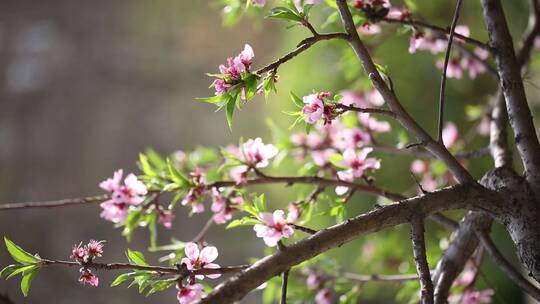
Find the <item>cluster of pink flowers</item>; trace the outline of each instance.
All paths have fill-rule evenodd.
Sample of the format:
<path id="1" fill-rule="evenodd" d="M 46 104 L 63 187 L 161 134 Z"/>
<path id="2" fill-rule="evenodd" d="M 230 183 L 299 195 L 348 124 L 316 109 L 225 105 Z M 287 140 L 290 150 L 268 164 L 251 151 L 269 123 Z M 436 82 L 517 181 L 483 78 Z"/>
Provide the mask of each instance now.
<path id="1" fill-rule="evenodd" d="M 247 72 L 249 73 L 249 70 L 252 63 L 252 59 L 255 57 L 253 50 L 250 45 L 246 44 L 243 51 L 235 57 L 229 57 L 227 60 L 227 65 L 220 65 L 219 68 L 221 75 L 213 83 L 215 90 L 215 95 L 222 95 L 228 92 L 231 87 L 241 82 L 242 73 Z"/>
<path id="2" fill-rule="evenodd" d="M 476 57 L 466 54 L 462 54 L 461 58 L 457 57 L 454 57 L 449 60 L 447 70 L 447 77 L 452 78 L 461 79 L 463 76 L 463 70 L 467 71 L 470 79 L 475 79 L 477 76 L 486 72 L 486 67 L 477 59 L 484 60 L 488 58 L 489 54 L 486 50 L 477 47 L 472 51 Z M 447 46 L 447 40 L 435 38 L 427 35 L 425 33 L 416 31 L 418 32 L 413 33 L 410 39 L 409 53 L 414 53 L 418 50 L 425 50 L 429 51 L 433 54 L 444 52 Z M 459 25 L 455 27 L 455 32 L 465 37 L 469 37 L 470 31 L 468 27 L 463 25 Z M 442 69 L 444 64 L 443 60 L 438 60 L 436 66 L 440 69 Z M 457 37 L 453 40 L 457 43 L 464 43 L 463 39 L 457 38 Z"/>
<path id="3" fill-rule="evenodd" d="M 284 210 L 276 210 L 272 213 L 264 212 L 260 213 L 258 217 L 262 224 L 256 224 L 253 228 L 256 233 L 257 237 L 262 238 L 267 246 L 272 247 L 276 246 L 279 241 L 283 238 L 288 238 L 293 235 L 294 231 L 293 225 L 298 219 L 300 212 L 297 206 L 290 204 L 287 216 L 286 218 Z"/>
<path id="4" fill-rule="evenodd" d="M 406 8 L 400 8 L 392 6 L 389 0 L 355 0 L 352 6 L 359 10 L 363 11 L 368 19 L 368 21 L 361 25 L 358 29 L 361 33 L 367 35 L 372 35 L 377 34 L 382 30 L 378 24 L 373 24 L 373 22 L 377 22 L 381 20 L 379 19 L 385 18 L 397 20 L 406 20 L 410 18 L 410 11 Z"/>
<path id="5" fill-rule="evenodd" d="M 82 247 L 82 242 L 77 245 L 73 246 L 72 252 L 70 258 L 77 262 L 83 266 L 80 270 L 80 274 L 79 281 L 84 284 L 87 283 L 93 286 L 97 287 L 99 283 L 98 277 L 94 275 L 86 265 L 90 263 L 97 257 L 101 257 L 103 253 L 103 243 L 106 241 L 98 241 L 92 240 L 86 245 Z"/>
<path id="6" fill-rule="evenodd" d="M 117 223 L 124 221 L 126 219 L 130 206 L 137 206 L 143 202 L 147 193 L 147 187 L 133 174 L 129 174 L 124 180 L 123 185 L 121 182 L 123 175 L 123 170 L 120 169 L 115 172 L 113 177 L 106 180 L 100 183 L 100 187 L 111 194 L 111 198 L 101 204 L 102 210 L 101 217 L 112 222 Z"/>
<path id="7" fill-rule="evenodd" d="M 201 251 L 196 243 L 191 242 L 187 244 L 186 243 L 185 252 L 186 257 L 181 260 L 181 264 L 185 266 L 187 270 L 210 269 L 217 269 L 221 266 L 212 262 L 218 258 L 218 251 L 216 247 L 212 246 L 205 246 Z M 204 289 L 202 285 L 198 283 L 195 283 L 195 279 L 202 280 L 206 277 L 213 279 L 222 276 L 219 274 L 209 274 L 205 275 L 196 275 L 192 278 L 190 278 L 188 283 L 183 286 L 179 286 L 179 290 L 177 294 L 177 298 L 180 304 L 190 304 L 199 300 L 205 296 Z"/>
<path id="8" fill-rule="evenodd" d="M 332 94 L 329 92 L 322 92 L 320 93 L 314 93 L 303 97 L 304 106 L 302 110 L 303 111 L 306 123 L 310 124 L 314 124 L 322 118 L 324 117 L 325 124 L 329 124 L 333 118 L 333 112 L 331 107 L 325 105 L 324 99 L 330 97 Z"/>
<path id="9" fill-rule="evenodd" d="M 212 203 L 211 210 L 215 213 L 213 219 L 216 224 L 223 224 L 231 220 L 234 211 L 238 209 L 234 206 L 240 206 L 244 204 L 244 199 L 240 196 L 226 197 L 216 188 L 212 188 Z"/>
<path id="10" fill-rule="evenodd" d="M 207 193 L 206 182 L 203 170 L 200 168 L 195 168 L 190 174 L 192 181 L 193 185 L 192 186 L 186 195 L 183 199 L 181 203 L 184 207 L 188 205 L 192 207 L 192 213 L 201 213 L 205 210 L 204 206 L 201 202 L 201 198 Z"/>
<path id="11" fill-rule="evenodd" d="M 250 139 L 243 144 L 240 148 L 234 147 L 229 147 L 227 150 L 245 164 L 243 165 L 237 166 L 231 169 L 229 172 L 234 181 L 239 185 L 244 184 L 246 181 L 248 172 L 254 168 L 264 168 L 268 166 L 270 160 L 278 154 L 279 150 L 274 145 L 268 144 L 264 144 L 261 138 L 256 138 L 254 139 Z"/>
<path id="12" fill-rule="evenodd" d="M 175 217 L 173 213 L 169 210 L 164 210 L 161 208 L 159 208 L 158 211 L 158 217 L 159 223 L 161 223 L 165 228 L 170 229 L 172 228 L 172 222 Z"/>
<path id="13" fill-rule="evenodd" d="M 367 170 L 376 170 L 380 168 L 380 161 L 374 158 L 367 158 L 368 154 L 374 149 L 370 148 L 364 148 L 357 152 L 352 149 L 346 149 L 343 153 L 343 159 L 340 163 L 346 170 L 337 172 L 337 175 L 340 180 L 348 182 L 353 182 L 355 178 L 362 177 Z M 336 189 L 336 194 L 341 195 L 345 194 L 349 189 L 345 186 L 337 186 Z"/>

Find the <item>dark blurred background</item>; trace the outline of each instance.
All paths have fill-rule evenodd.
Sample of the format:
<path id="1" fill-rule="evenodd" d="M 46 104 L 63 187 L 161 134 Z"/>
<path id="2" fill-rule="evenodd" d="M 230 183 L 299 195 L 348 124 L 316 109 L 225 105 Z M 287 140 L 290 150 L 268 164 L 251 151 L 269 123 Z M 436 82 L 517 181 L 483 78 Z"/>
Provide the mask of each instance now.
<path id="1" fill-rule="evenodd" d="M 247 138 L 258 136 L 271 140 L 263 118 L 271 117 L 285 130 L 291 120 L 280 112 L 285 109 L 289 90 L 304 94 L 317 90 L 340 90 L 350 83 L 342 75 L 336 62 L 339 52 L 322 44 L 280 70 L 279 94 L 266 103 L 260 98 L 237 113 L 233 132 L 226 128 L 224 113 L 214 113 L 214 107 L 194 101 L 196 97 L 210 96 L 213 92 L 207 88 L 211 81 L 203 73 L 214 72 L 227 56 L 236 55 L 247 42 L 256 50 L 255 66 L 262 66 L 294 46 L 307 33 L 301 29 L 286 30 L 283 24 L 265 21 L 244 20 L 234 28 L 223 28 L 219 7 L 208 1 L 165 0 L 147 1 L 88 1 L 62 0 L 28 1 L 1 0 L 0 5 L 0 202 L 44 200 L 93 195 L 101 192 L 97 184 L 119 167 L 134 172 L 138 153 L 150 146 L 162 154 L 203 145 L 215 147 L 237 142 L 240 136 Z M 124 261 L 125 247 L 145 251 L 148 245 L 147 231 L 136 232 L 133 242 L 128 244 L 112 224 L 99 218 L 99 207 L 95 204 L 90 206 L 4 212 L 0 213 L 0 232 L 31 252 L 37 252 L 44 257 L 68 259 L 72 244 L 92 239 L 107 239 L 103 261 Z M 0 281 L 0 293 L 7 293 L 17 303 L 148 303 L 175 302 L 174 289 L 145 299 L 135 289 L 107 288 L 114 275 L 100 272 L 101 286 L 97 289 L 79 286 L 76 269 L 50 268 L 39 272 L 27 299 L 20 295 L 18 280 Z M 400 35 L 386 40 L 376 53 L 376 58 L 388 65 L 397 90 L 415 117 L 430 130 L 434 131 L 439 72 L 434 66 L 432 56 L 426 53 L 411 56 L 407 53 L 408 35 Z M 474 125 L 463 116 L 464 105 L 484 103 L 495 88 L 494 81 L 485 75 L 474 81 L 450 81 L 448 88 L 448 117 L 457 122 L 463 134 Z M 222 248 L 218 262 L 224 265 L 244 263 L 248 257 L 263 255 L 263 245 L 248 228 L 225 232 L 212 229 L 208 240 Z M 382 170 L 378 177 L 382 185 L 391 185 L 399 191 L 409 189 L 412 183 L 408 173 L 409 159 L 384 158 L 383 163 L 393 170 Z M 187 241 L 203 226 L 207 216 L 188 218 L 185 210 L 179 208 L 173 230 L 160 233 L 159 244 L 166 244 L 171 237 Z M 451 17 L 451 6 L 445 1 L 417 1 L 419 13 L 436 24 L 447 25 Z M 466 3 L 460 23 L 471 26 L 472 36 L 485 41 L 487 37 L 482 21 L 478 1 Z M 496 269 L 489 265 L 485 269 L 492 285 L 501 291 L 500 303 L 521 298 L 520 292 Z M 519 37 L 527 22 L 527 1 L 505 1 L 514 36 Z M 526 85 L 536 114 L 538 114 L 538 91 L 535 73 L 526 76 Z M 358 258 L 358 242 L 337 250 L 336 256 L 349 259 Z M 500 228 L 495 227 L 500 245 L 507 256 L 514 257 L 508 238 Z M 482 159 L 472 166 L 474 175 L 480 177 L 491 164 L 490 159 Z M 5 250 L 0 249 L 0 267 L 10 262 Z M 260 294 L 256 293 L 241 303 L 259 303 Z M 286 192 L 270 193 L 270 199 L 287 199 Z M 395 238 L 377 242 L 392 250 Z M 367 208 L 352 207 L 348 214 L 353 215 Z M 472 147 L 486 145 L 485 139 L 476 141 Z M 160 255 L 148 254 L 153 262 Z M 229 246 L 245 239 L 240 246 Z"/>

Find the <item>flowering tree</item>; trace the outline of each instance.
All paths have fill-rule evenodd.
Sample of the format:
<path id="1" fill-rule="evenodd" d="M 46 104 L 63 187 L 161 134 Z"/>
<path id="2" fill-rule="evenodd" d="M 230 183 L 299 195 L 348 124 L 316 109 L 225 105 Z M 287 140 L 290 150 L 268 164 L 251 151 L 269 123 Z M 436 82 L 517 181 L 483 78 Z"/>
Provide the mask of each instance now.
<path id="1" fill-rule="evenodd" d="M 140 175 L 119 171 L 98 185 L 107 194 L 94 197 L 45 202 L 2 204 L 0 210 L 53 207 L 100 202 L 102 218 L 122 228 L 128 240 L 138 227 L 147 227 L 150 233 L 150 248 L 170 251 L 166 266 L 149 265 L 142 252 L 127 249 L 128 263 L 103 263 L 105 242 L 93 240 L 73 246 L 69 260 L 57 260 L 30 254 L 6 237 L 4 243 L 15 262 L 3 269 L 0 275 L 8 279 L 20 274 L 22 292 L 26 295 L 38 271 L 53 265 L 78 267 L 80 283 L 98 287 L 97 270 L 123 271 L 110 286 L 116 286 L 128 281 L 143 293 L 150 294 L 176 287 L 178 303 L 234 303 L 258 287 L 265 288 L 264 301 L 268 303 L 291 300 L 324 303 L 357 303 L 362 285 L 368 282 L 396 282 L 404 285 L 399 300 L 426 303 L 490 303 L 494 290 L 475 290 L 479 259 L 485 251 L 515 283 L 536 300 L 540 300 L 540 290 L 526 278 L 498 251 L 488 233 L 494 221 L 504 226 L 515 244 L 515 252 L 532 279 L 540 280 L 540 147 L 522 81 L 533 48 L 539 44 L 540 8 L 535 0 L 531 1 L 530 26 L 515 51 L 500 0 L 481 0 L 490 42 L 475 40 L 467 27 L 458 24 L 462 0 L 457 0 L 454 17 L 448 29 L 419 20 L 414 14 L 412 1 L 406 1 L 410 7 L 393 6 L 388 0 L 325 0 L 280 0 L 269 10 L 270 0 L 225 0 L 228 21 L 245 13 L 267 13 L 268 17 L 309 29 L 311 35 L 300 42 L 296 49 L 262 68 L 254 69 L 255 52 L 247 43 L 237 56 L 228 59 L 211 78 L 215 96 L 200 99 L 224 109 L 229 128 L 233 127 L 234 112 L 259 95 L 267 96 L 279 87 L 278 68 L 314 45 L 326 40 L 335 40 L 350 48 L 364 69 L 354 75 L 362 90 L 346 88 L 339 92 L 308 92 L 302 97 L 290 92 L 291 103 L 298 109 L 288 113 L 302 130 L 287 134 L 281 130 L 273 143 L 266 143 L 260 138 L 251 139 L 216 150 L 204 148 L 191 152 L 178 151 L 164 158 L 152 150 L 139 155 Z M 410 32 L 409 54 L 427 50 L 436 56 L 435 63 L 441 70 L 437 135 L 431 136 L 402 105 L 393 84 L 390 68 L 374 62 L 363 38 L 381 33 L 387 24 L 397 24 Z M 343 270 L 347 265 L 337 265 L 322 258 L 331 249 L 385 228 L 408 224 L 416 274 L 362 275 Z M 456 125 L 445 119 L 445 87 L 447 78 L 474 78 L 486 72 L 499 82 L 497 96 L 491 103 L 477 108 L 477 136 L 489 136 L 489 147 L 470 152 Z M 268 255 L 247 265 L 217 265 L 218 250 L 205 235 L 214 223 L 229 230 L 248 225 L 268 248 Z M 209 206 L 213 214 L 199 234 L 189 241 L 157 247 L 157 224 L 170 229 L 179 204 L 190 209 L 193 216 L 204 213 Z M 397 193 L 379 186 L 372 172 L 386 169 L 376 153 L 414 156 L 410 171 L 418 186 L 409 193 Z M 429 263 L 424 224 L 427 218 L 451 232 L 452 237 L 436 263 Z M 279 208 L 251 187 L 263 184 L 283 184 L 300 188 L 285 210 Z M 366 193 L 379 198 L 377 204 L 370 212 L 350 217 L 346 207 L 356 193 Z M 490 155 L 495 165 L 477 182 L 466 169 L 474 159 Z M 323 7 L 329 12 L 324 26 L 336 32 L 321 33 L 310 19 L 311 11 Z M 386 142 L 380 137 L 391 130 L 390 120 L 398 121 L 405 134 L 400 142 Z M 338 224 L 316 229 L 311 226 L 314 218 L 335 218 Z M 511 149 L 515 144 L 524 171 L 513 168 Z M 233 275 L 214 288 L 208 283 L 223 275 Z M 507 139 L 508 125 L 514 133 L 513 141 Z M 458 217 L 443 212 L 462 209 Z M 367 242 L 362 250 L 367 253 L 373 250 Z"/>

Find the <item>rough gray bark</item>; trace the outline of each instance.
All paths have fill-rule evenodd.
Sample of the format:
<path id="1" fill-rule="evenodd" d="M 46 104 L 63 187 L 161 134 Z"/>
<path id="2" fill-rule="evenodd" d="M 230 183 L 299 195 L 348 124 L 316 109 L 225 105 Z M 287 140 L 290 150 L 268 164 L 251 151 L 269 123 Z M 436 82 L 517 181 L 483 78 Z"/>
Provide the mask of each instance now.
<path id="1" fill-rule="evenodd" d="M 504 95 L 510 123 L 514 132 L 514 138 L 525 169 L 526 177 L 530 184 L 536 196 L 536 199 L 540 200 L 540 144 L 537 137 L 530 110 L 528 106 L 522 79 L 521 74 L 521 67 L 514 51 L 514 47 L 500 0 L 482 0 L 483 11 L 488 32 L 493 48 L 494 57 L 496 62 L 500 80 L 500 86 Z M 519 58 L 522 63 L 524 59 Z"/>

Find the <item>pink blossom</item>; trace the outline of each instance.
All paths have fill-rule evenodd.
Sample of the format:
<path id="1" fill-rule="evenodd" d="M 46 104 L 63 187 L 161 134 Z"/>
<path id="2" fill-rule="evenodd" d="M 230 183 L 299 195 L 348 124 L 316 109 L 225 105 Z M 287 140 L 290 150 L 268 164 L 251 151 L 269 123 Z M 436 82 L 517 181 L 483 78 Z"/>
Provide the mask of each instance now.
<path id="1" fill-rule="evenodd" d="M 308 288 L 309 289 L 313 290 L 318 288 L 321 283 L 321 277 L 313 273 L 310 274 L 309 274 L 306 280 L 306 284 Z"/>
<path id="2" fill-rule="evenodd" d="M 87 258 L 87 253 L 85 249 L 82 245 L 82 243 L 79 244 L 74 246 L 73 245 L 72 253 L 70 257 L 72 259 L 80 263 L 82 263 L 86 262 Z"/>
<path id="3" fill-rule="evenodd" d="M 314 132 L 308 133 L 310 134 L 306 134 L 303 132 L 298 132 L 300 133 L 296 133 L 291 136 L 291 141 L 294 145 L 299 146 L 305 146 L 309 148 L 315 148 L 323 144 L 323 140 L 320 136 L 320 135 Z"/>
<path id="4" fill-rule="evenodd" d="M 204 212 L 204 205 L 199 201 L 206 193 L 206 184 L 205 186 L 206 181 L 203 170 L 199 168 L 195 168 L 195 170 L 190 173 L 192 180 L 193 185 L 183 199 L 181 203 L 184 206 L 190 205 L 192 208 L 192 213 L 200 213 Z"/>
<path id="5" fill-rule="evenodd" d="M 245 44 L 244 49 L 240 54 L 235 57 L 231 57 L 227 58 L 227 64 L 225 65 L 223 64 L 219 66 L 219 70 L 223 78 L 219 78 L 213 81 L 213 85 L 215 89 L 215 95 L 222 95 L 226 93 L 234 85 L 240 83 L 242 73 L 249 72 L 249 69 L 252 63 L 252 59 L 255 57 L 253 50 L 249 44 Z M 259 4 L 264 5 L 266 1 L 254 1 L 253 4 L 255 5 Z"/>
<path id="6" fill-rule="evenodd" d="M 424 190 L 430 192 L 431 192 L 437 189 L 438 185 L 436 180 L 435 180 L 430 172 L 429 172 L 425 174 L 424 175 L 420 183 L 423 189 Z"/>
<path id="7" fill-rule="evenodd" d="M 346 171 L 341 171 L 337 172 L 337 176 L 340 181 L 344 181 L 350 183 L 354 181 L 354 177 L 353 172 L 352 170 L 348 170 Z M 340 196 L 343 195 L 348 192 L 349 188 L 345 186 L 337 186 L 335 189 L 336 194 Z"/>
<path id="8" fill-rule="evenodd" d="M 411 172 L 415 174 L 422 174 L 426 172 L 428 168 L 428 166 L 425 161 L 420 160 L 416 159 L 418 160 L 414 160 L 411 165 Z"/>
<path id="9" fill-rule="evenodd" d="M 405 8 L 401 8 L 391 7 L 390 6 L 389 11 L 386 17 L 389 19 L 401 20 L 402 21 L 409 19 L 411 14 L 409 10 Z"/>
<path id="10" fill-rule="evenodd" d="M 346 91 L 341 91 L 340 94 L 342 97 L 340 101 L 341 104 L 348 106 L 363 107 L 367 107 L 368 103 L 363 92 L 359 92 L 350 90 L 344 90 Z"/>
<path id="11" fill-rule="evenodd" d="M 288 205 L 287 223 L 294 223 L 297 221 L 301 214 L 301 209 L 295 204 L 292 203 Z"/>
<path id="12" fill-rule="evenodd" d="M 90 262 L 97 257 L 101 257 L 103 253 L 103 243 L 106 241 L 98 241 L 92 240 L 86 245 L 82 247 L 82 242 L 78 244 L 73 246 L 72 251 L 70 258 L 82 264 Z"/>
<path id="13" fill-rule="evenodd" d="M 323 288 L 325 289 L 322 289 L 316 294 L 315 299 L 315 303 L 318 304 L 331 304 L 334 296 L 332 290 L 328 288 Z"/>
<path id="14" fill-rule="evenodd" d="M 357 153 L 352 149 L 346 149 L 343 153 L 343 159 L 340 164 L 351 170 L 354 177 L 361 177 L 366 170 L 375 170 L 380 168 L 380 161 L 373 158 L 367 158 L 368 154 L 374 149 L 370 148 L 363 148 Z"/>
<path id="15" fill-rule="evenodd" d="M 374 118 L 368 113 L 359 113 L 358 115 L 359 121 L 365 128 L 372 132 L 379 133 L 385 133 L 390 131 L 391 127 L 389 123 L 385 121 L 380 121 Z"/>
<path id="16" fill-rule="evenodd" d="M 89 259 L 93 259 L 95 257 L 101 257 L 103 253 L 104 242 L 106 241 L 102 240 L 102 241 L 91 240 L 90 241 L 86 246 L 85 248 Z"/>
<path id="17" fill-rule="evenodd" d="M 536 36 L 538 37 L 535 37 L 533 44 L 534 44 L 534 48 L 538 50 L 540 49 L 540 36 Z"/>
<path id="18" fill-rule="evenodd" d="M 330 164 L 330 159 L 329 161 L 330 156 L 334 154 L 335 152 L 334 150 L 330 149 L 327 149 L 323 150 L 316 150 L 311 153 L 314 164 L 320 167 L 324 167 Z"/>
<path id="19" fill-rule="evenodd" d="M 472 79 L 476 78 L 477 75 L 481 74 L 486 72 L 486 69 L 484 65 L 480 62 L 471 56 L 466 56 L 462 58 L 461 63 L 462 68 L 468 71 L 469 77 Z M 485 60 L 489 54 L 487 53 L 489 52 L 480 48 L 475 48 L 474 53 L 477 57 L 483 60 Z"/>
<path id="20" fill-rule="evenodd" d="M 100 183 L 100 187 L 104 190 L 111 193 L 111 199 L 104 202 L 100 205 L 103 209 L 101 217 L 113 222 L 116 223 L 123 221 L 127 216 L 129 205 L 137 205 L 143 202 L 147 193 L 147 187 L 133 174 L 129 174 L 124 180 L 123 186 L 121 183 L 123 172 L 121 169 L 115 172 L 112 178 L 110 178 Z"/>
<path id="21" fill-rule="evenodd" d="M 445 126 L 442 131 L 442 140 L 445 146 L 448 148 L 454 145 L 457 141 L 459 137 L 459 133 L 456 125 L 453 122 L 449 122 L 445 124 Z"/>
<path id="22" fill-rule="evenodd" d="M 195 284 L 191 284 L 180 288 L 177 294 L 177 298 L 180 304 L 191 304 L 196 302 L 205 296 L 204 289 L 204 288 L 201 284 L 197 283 Z"/>
<path id="23" fill-rule="evenodd" d="M 113 200 L 109 200 L 100 204 L 103 209 L 99 216 L 103 218 L 114 223 L 118 223 L 123 221 L 127 218 L 129 207 L 127 204 L 114 202 Z"/>
<path id="24" fill-rule="evenodd" d="M 351 128 L 345 129 L 341 133 L 341 141 L 338 147 L 341 149 L 354 148 L 365 146 L 371 142 L 371 136 L 366 132 L 358 128 Z"/>
<path id="25" fill-rule="evenodd" d="M 464 25 L 457 25 L 455 28 L 454 32 L 461 35 L 465 37 L 469 37 L 470 35 L 470 30 L 468 26 Z M 464 41 L 463 39 L 455 37 L 455 41 L 459 43 L 463 43 Z"/>
<path id="26" fill-rule="evenodd" d="M 491 303 L 491 299 L 494 294 L 494 289 L 485 289 L 487 290 L 479 291 L 467 290 L 460 294 L 454 294 L 449 297 L 448 300 L 450 304 L 474 304 Z"/>
<path id="27" fill-rule="evenodd" d="M 379 34 L 381 31 L 381 27 L 377 24 L 372 24 L 368 22 L 367 22 L 358 28 L 358 30 L 361 34 L 368 35 L 372 35 Z"/>
<path id="28" fill-rule="evenodd" d="M 305 115 L 305 119 L 306 123 L 313 124 L 320 120 L 324 113 L 324 104 L 322 100 L 318 94 L 309 94 L 311 95 L 304 96 L 303 99 L 304 104 L 303 111 Z"/>
<path id="29" fill-rule="evenodd" d="M 371 105 L 376 106 L 381 106 L 383 105 L 385 101 L 383 97 L 378 90 L 374 89 L 372 89 L 366 92 L 366 99 Z"/>
<path id="30" fill-rule="evenodd" d="M 240 196 L 236 197 L 234 197 L 229 199 L 229 204 L 225 203 L 222 208 L 222 209 L 215 211 L 217 213 L 215 213 L 213 218 L 215 223 L 218 224 L 223 224 L 231 220 L 233 215 L 233 211 L 237 209 L 232 207 L 234 206 L 238 206 L 244 204 L 244 199 Z"/>
<path id="31" fill-rule="evenodd" d="M 268 166 L 269 160 L 277 155 L 279 151 L 274 145 L 268 144 L 263 143 L 261 138 L 257 138 L 255 139 L 250 139 L 242 145 L 242 150 L 244 159 L 249 166 L 254 166 L 258 168 L 263 168 Z"/>
<path id="32" fill-rule="evenodd" d="M 161 208 L 158 212 L 158 215 L 159 223 L 161 223 L 165 228 L 170 229 L 172 228 L 172 222 L 175 217 L 173 213 L 171 211 L 167 210 L 161 210 Z"/>
<path id="33" fill-rule="evenodd" d="M 225 80 L 221 79 L 216 79 L 215 81 L 214 79 L 213 85 L 215 89 L 215 95 L 222 95 L 226 93 L 230 89 L 232 85 L 227 83 Z"/>
<path id="34" fill-rule="evenodd" d="M 99 283 L 99 281 L 98 277 L 93 274 L 92 274 L 90 270 L 86 268 L 81 268 L 80 271 L 81 274 L 78 280 L 83 284 L 89 283 L 91 286 L 97 287 Z"/>
<path id="35" fill-rule="evenodd" d="M 247 166 L 243 165 L 235 167 L 234 167 L 229 170 L 229 173 L 232 179 L 235 181 L 236 185 L 242 185 L 246 183 L 247 181 L 247 176 L 249 169 Z"/>
<path id="36" fill-rule="evenodd" d="M 452 78 L 461 79 L 463 74 L 460 64 L 459 60 L 457 59 L 450 59 L 448 63 L 446 74 L 448 78 Z M 440 69 L 442 70 L 444 68 L 444 64 L 443 60 L 437 62 L 436 66 Z"/>
<path id="37" fill-rule="evenodd" d="M 188 270 L 205 269 L 213 269 L 220 268 L 219 264 L 212 263 L 218 256 L 218 252 L 217 248 L 213 246 L 204 247 L 201 251 L 196 243 L 191 242 L 187 244 L 186 243 L 185 252 L 186 257 L 181 260 L 181 263 L 185 265 Z M 222 274 L 209 274 L 205 276 L 213 279 L 220 277 Z M 204 279 L 205 275 L 196 275 L 195 277 L 200 280 Z"/>
<path id="38" fill-rule="evenodd" d="M 432 54 L 436 54 L 445 50 L 448 43 L 441 39 L 436 39 L 432 37 L 428 36 L 421 32 L 416 32 L 412 34 L 410 40 L 409 53 L 414 53 L 418 50 L 429 50 Z"/>
<path id="39" fill-rule="evenodd" d="M 257 237 L 263 238 L 264 241 L 267 246 L 272 247 L 276 246 L 277 244 L 283 237 L 288 238 L 294 233 L 294 229 L 290 224 L 285 218 L 284 210 L 277 210 L 272 213 L 266 213 L 268 212 L 261 213 L 258 217 L 262 224 L 256 224 L 253 228 L 256 233 Z"/>
<path id="40" fill-rule="evenodd" d="M 118 202 L 135 205 L 142 203 L 147 193 L 147 189 L 145 185 L 140 181 L 137 178 L 134 174 L 129 174 L 124 180 L 124 185 L 121 185 L 121 181 L 123 173 L 122 169 L 115 171 L 113 178 L 110 178 L 100 183 L 100 187 L 104 190 L 111 193 L 111 199 L 116 202 Z"/>

